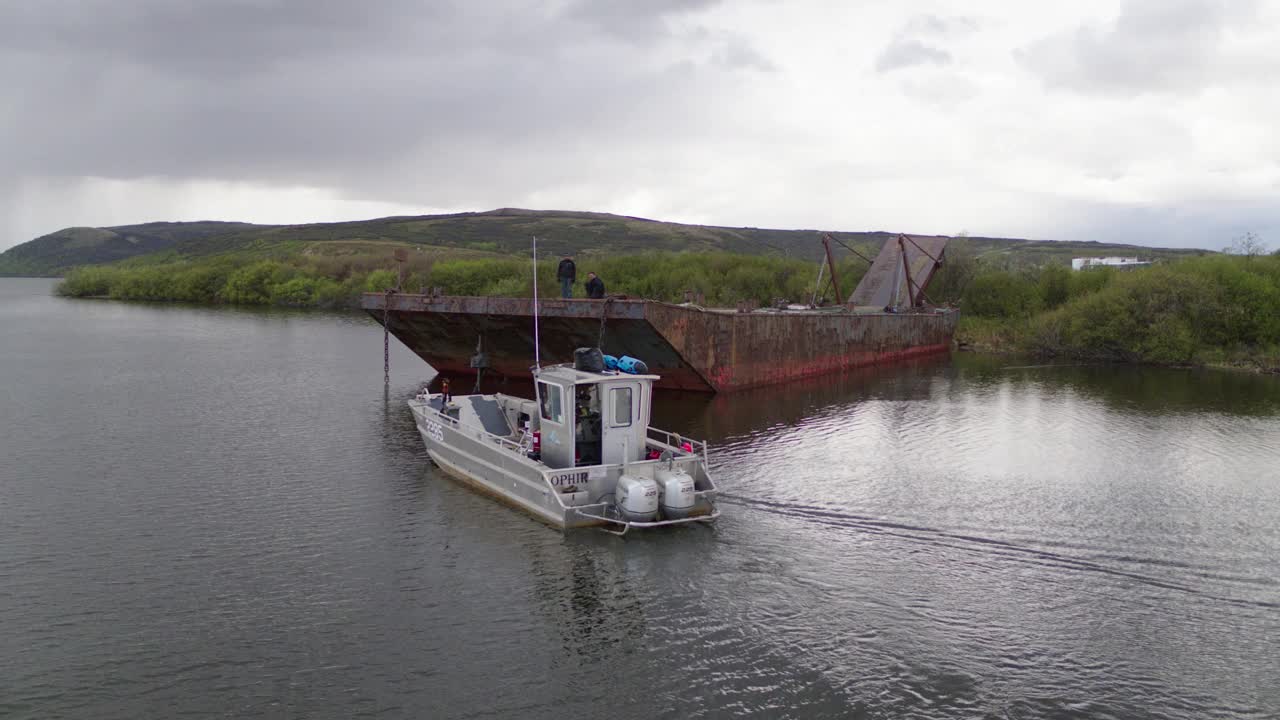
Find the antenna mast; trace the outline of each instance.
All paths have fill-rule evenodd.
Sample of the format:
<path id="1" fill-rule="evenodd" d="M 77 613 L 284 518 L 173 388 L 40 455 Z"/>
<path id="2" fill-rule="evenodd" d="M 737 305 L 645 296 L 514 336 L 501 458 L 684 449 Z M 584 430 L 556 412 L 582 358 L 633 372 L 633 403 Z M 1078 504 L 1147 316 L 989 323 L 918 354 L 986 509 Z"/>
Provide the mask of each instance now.
<path id="1" fill-rule="evenodd" d="M 535 367 L 540 368 L 540 350 L 539 327 L 537 275 L 537 240 L 536 235 L 533 238 L 533 291 L 534 295 L 533 304 L 534 331 L 535 349 Z"/>

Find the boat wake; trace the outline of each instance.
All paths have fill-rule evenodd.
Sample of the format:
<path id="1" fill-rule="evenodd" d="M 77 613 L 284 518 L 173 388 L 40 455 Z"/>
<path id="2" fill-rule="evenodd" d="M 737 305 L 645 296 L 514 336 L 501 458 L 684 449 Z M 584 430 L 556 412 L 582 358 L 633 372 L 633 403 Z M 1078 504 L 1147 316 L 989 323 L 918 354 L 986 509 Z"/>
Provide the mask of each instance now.
<path id="1" fill-rule="evenodd" d="M 1190 580 L 1163 577 L 1011 541 L 855 514 L 820 506 L 778 502 L 721 492 L 718 497 L 722 503 L 787 517 L 838 529 L 875 534 L 939 548 L 952 549 L 1045 568 L 1094 573 L 1139 583 L 1150 587 L 1184 593 L 1208 600 L 1249 608 L 1279 608 L 1280 601 L 1240 598 L 1223 595 Z M 1224 574 L 1205 567 L 1154 558 L 1142 558 L 1127 554 L 1113 557 L 1119 561 L 1154 567 L 1172 568 L 1202 580 L 1236 583 L 1271 588 L 1280 588 L 1277 580 Z"/>

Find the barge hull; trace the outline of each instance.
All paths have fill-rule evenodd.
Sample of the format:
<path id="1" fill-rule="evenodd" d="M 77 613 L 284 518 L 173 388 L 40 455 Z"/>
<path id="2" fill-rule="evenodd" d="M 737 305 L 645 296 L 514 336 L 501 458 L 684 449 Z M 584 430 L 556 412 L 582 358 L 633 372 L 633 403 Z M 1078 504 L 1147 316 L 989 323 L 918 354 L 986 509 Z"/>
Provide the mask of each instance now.
<path id="1" fill-rule="evenodd" d="M 641 358 L 660 379 L 657 387 L 706 392 L 724 392 L 762 386 L 949 351 L 959 311 L 939 310 L 914 313 L 859 312 L 850 309 L 806 311 L 764 311 L 740 312 L 633 299 L 543 299 L 538 301 L 542 365 L 573 361 L 574 348 L 599 345 L 608 354 Z M 533 357 L 533 300 L 529 298 L 494 298 L 369 292 L 362 297 L 363 309 L 436 370 L 450 377 L 476 374 L 470 361 L 480 343 L 489 371 L 509 378 L 529 378 Z"/>

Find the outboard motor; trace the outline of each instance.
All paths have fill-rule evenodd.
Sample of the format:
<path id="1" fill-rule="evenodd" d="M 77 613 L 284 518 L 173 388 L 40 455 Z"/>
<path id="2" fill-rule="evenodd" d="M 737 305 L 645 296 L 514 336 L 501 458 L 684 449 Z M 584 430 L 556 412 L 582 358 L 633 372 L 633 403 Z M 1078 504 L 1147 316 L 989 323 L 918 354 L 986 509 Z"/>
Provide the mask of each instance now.
<path id="1" fill-rule="evenodd" d="M 693 510 L 696 502 L 695 489 L 695 481 L 687 472 L 679 468 L 661 467 L 654 472 L 659 491 L 660 505 L 665 517 L 669 519 L 687 518 Z"/>
<path id="2" fill-rule="evenodd" d="M 659 495 L 658 484 L 652 479 L 623 474 L 619 479 L 615 493 L 615 508 L 626 521 L 651 522 L 657 519 L 659 503 Z"/>

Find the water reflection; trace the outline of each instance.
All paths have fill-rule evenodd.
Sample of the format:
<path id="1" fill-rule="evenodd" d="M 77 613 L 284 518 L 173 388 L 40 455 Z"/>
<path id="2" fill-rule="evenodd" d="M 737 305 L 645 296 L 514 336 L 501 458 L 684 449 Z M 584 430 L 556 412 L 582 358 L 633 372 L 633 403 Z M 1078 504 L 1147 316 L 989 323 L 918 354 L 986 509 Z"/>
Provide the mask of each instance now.
<path id="1" fill-rule="evenodd" d="M 1117 413 L 1143 415 L 1223 413 L 1238 416 L 1268 418 L 1280 415 L 1280 380 L 1270 376 L 1238 372 L 1099 365 L 1045 364 L 1022 358 L 961 353 L 912 361 L 898 366 L 876 366 L 791 384 L 716 395 L 662 391 L 655 393 L 654 424 L 716 441 L 779 426 L 790 426 L 817 415 L 845 408 L 855 412 L 858 405 L 869 401 L 908 402 L 966 398 L 978 393 L 1033 400 L 1048 399 L 1057 402 L 1075 399 L 1100 402 Z M 884 411 L 883 421 L 903 424 L 905 408 Z"/>
<path id="2" fill-rule="evenodd" d="M 691 393 L 666 390 L 655 390 L 653 424 L 714 441 L 777 425 L 791 425 L 819 410 L 838 405 L 850 405 L 864 400 L 880 398 L 898 400 L 924 399 L 930 395 L 934 375 L 949 364 L 947 356 L 936 356 L 893 366 L 872 366 L 786 384 L 721 394 Z"/>
<path id="3" fill-rule="evenodd" d="M 625 569 L 608 560 L 619 543 L 615 538 L 594 534 L 567 537 L 563 543 L 527 545 L 533 582 L 528 600 L 531 607 L 537 608 L 559 631 L 565 652 L 565 670 L 578 670 L 591 666 L 607 666 L 611 658 L 627 651 L 647 635 L 646 601 L 641 588 L 630 582 Z"/>
<path id="4" fill-rule="evenodd" d="M 393 340 L 391 385 L 383 385 L 381 328 L 362 316 L 71 302 L 0 281 L 0 386 L 5 412 L 0 414 L 0 619 L 13 652 L 0 655 L 0 714 L 9 717 L 140 717 L 168 708 L 251 717 L 721 717 L 1145 717 L 1274 717 L 1280 668 L 1280 381 L 1246 374 L 1096 367 L 1024 367 L 1035 362 L 963 354 L 724 396 L 661 394 L 655 424 L 712 440 L 712 468 L 726 496 L 717 525 L 628 538 L 557 532 L 452 480 L 430 466 L 405 401 L 432 371 Z"/>

